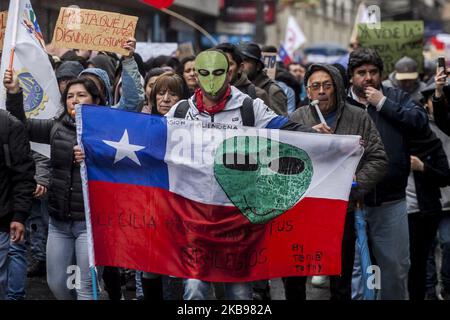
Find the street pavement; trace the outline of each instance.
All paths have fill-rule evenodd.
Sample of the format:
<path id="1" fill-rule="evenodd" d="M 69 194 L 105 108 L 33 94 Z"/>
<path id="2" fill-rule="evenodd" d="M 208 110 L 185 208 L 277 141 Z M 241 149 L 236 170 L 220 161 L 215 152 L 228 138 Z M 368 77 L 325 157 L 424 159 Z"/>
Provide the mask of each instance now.
<path id="1" fill-rule="evenodd" d="M 48 287 L 45 277 L 27 278 L 27 300 L 53 300 L 55 299 Z M 328 300 L 330 297 L 328 279 L 324 287 L 318 288 L 311 285 L 311 277 L 309 277 L 307 283 L 307 300 Z M 284 288 L 281 279 L 274 279 L 270 281 L 271 291 L 271 296 L 272 300 L 285 300 Z M 125 300 L 131 300 L 136 298 L 135 291 L 133 290 L 127 290 L 125 284 L 122 288 Z M 436 258 L 437 270 L 440 270 L 441 262 L 441 252 L 439 246 L 436 249 Z M 108 300 L 107 294 L 103 289 L 98 299 L 104 300 Z M 178 283 L 178 292 L 180 289 L 180 283 Z M 440 290 L 439 284 L 436 290 Z"/>
<path id="2" fill-rule="evenodd" d="M 27 300 L 53 300 L 55 299 L 48 286 L 45 277 L 37 277 L 33 278 L 28 278 L 27 283 Z M 329 300 L 329 286 L 327 281 L 325 288 L 315 288 L 310 283 L 310 279 L 309 277 L 307 288 L 307 300 Z M 285 300 L 284 289 L 281 279 L 273 279 L 271 282 L 271 296 L 273 300 Z M 134 291 L 126 290 L 125 286 L 122 287 L 124 293 L 125 299 L 135 299 L 136 297 Z M 103 289 L 100 295 L 100 299 L 107 300 L 107 296 Z"/>

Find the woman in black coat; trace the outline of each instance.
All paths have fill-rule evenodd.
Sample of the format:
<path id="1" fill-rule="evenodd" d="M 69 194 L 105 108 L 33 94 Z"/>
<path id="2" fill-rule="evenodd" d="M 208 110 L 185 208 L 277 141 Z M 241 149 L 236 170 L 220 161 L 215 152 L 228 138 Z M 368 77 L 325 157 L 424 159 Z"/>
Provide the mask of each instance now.
<path id="1" fill-rule="evenodd" d="M 74 161 L 73 148 L 77 143 L 75 119 L 75 104 L 91 104 L 104 105 L 105 101 L 92 80 L 86 79 L 76 79 L 69 82 L 62 96 L 61 102 L 64 108 L 62 114 L 56 119 L 26 119 L 23 107 L 23 99 L 22 92 L 7 98 L 7 108 L 15 116 L 26 124 L 30 141 L 51 145 L 51 175 L 48 193 L 48 207 L 50 218 L 47 245 L 47 280 L 50 288 L 56 298 L 68 300 L 72 299 L 87 300 L 92 299 L 93 295 L 91 279 L 89 269 L 87 235 L 80 169 L 79 164 Z M 12 76 L 11 72 L 7 71 L 4 76 L 11 78 L 14 87 L 19 88 L 19 83 L 16 76 Z M 75 281 L 74 286 L 68 289 L 68 279 L 71 275 Z"/>

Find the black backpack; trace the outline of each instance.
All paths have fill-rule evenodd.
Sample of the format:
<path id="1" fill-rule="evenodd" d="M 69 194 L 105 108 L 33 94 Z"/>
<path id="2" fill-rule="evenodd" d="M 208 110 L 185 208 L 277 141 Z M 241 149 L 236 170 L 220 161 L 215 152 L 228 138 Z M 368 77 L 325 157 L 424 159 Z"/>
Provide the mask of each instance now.
<path id="1" fill-rule="evenodd" d="M 244 100 L 242 105 L 240 109 L 242 120 L 242 126 L 254 127 L 255 123 L 255 118 L 253 106 L 253 99 L 246 97 Z M 184 119 L 189 109 L 189 104 L 188 100 L 182 100 L 178 105 L 174 113 L 174 118 L 180 118 Z"/>
<path id="2" fill-rule="evenodd" d="M 8 127 L 9 122 L 8 120 L 9 112 L 8 112 L 4 110 L 0 110 L 0 146 L 2 149 L 4 154 L 6 167 L 11 167 L 11 160 L 9 146 L 9 139 L 8 141 L 9 133 Z"/>

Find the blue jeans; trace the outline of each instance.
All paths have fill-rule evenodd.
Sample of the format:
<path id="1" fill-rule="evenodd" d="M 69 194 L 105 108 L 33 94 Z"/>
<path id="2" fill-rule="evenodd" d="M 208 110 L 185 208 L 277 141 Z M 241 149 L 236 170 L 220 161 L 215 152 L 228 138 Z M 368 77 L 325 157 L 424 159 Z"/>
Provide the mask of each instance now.
<path id="1" fill-rule="evenodd" d="M 409 236 L 408 219 L 405 199 L 382 205 L 378 207 L 366 207 L 367 213 L 366 217 L 368 229 L 369 246 L 375 259 L 373 263 L 379 266 L 381 274 L 381 278 L 380 289 L 378 293 L 378 299 L 385 300 L 408 300 L 408 276 L 410 265 Z M 352 299 L 361 299 L 361 285 L 365 285 L 358 279 L 360 272 L 360 265 L 358 257 L 356 257 L 352 282 Z"/>
<path id="2" fill-rule="evenodd" d="M 89 266 L 87 236 L 86 221 L 59 221 L 50 217 L 47 245 L 47 281 L 50 289 L 54 295 L 59 300 L 93 300 L 93 295 L 91 276 Z M 80 280 L 78 282 L 72 280 Z"/>
<path id="3" fill-rule="evenodd" d="M 142 280 L 143 272 L 141 271 L 136 270 L 135 274 L 136 290 L 136 298 L 141 299 L 139 298 L 143 298 Z"/>
<path id="4" fill-rule="evenodd" d="M 184 285 L 184 289 L 183 300 L 211 300 L 211 282 L 208 282 L 195 279 L 184 279 L 183 283 Z M 252 282 L 243 282 L 241 283 L 224 283 L 225 293 L 225 300 L 252 300 Z"/>
<path id="5" fill-rule="evenodd" d="M 8 256 L 10 244 L 10 237 L 9 232 L 0 232 L 0 300 L 5 300 L 7 297 L 7 290 L 8 270 Z"/>
<path id="6" fill-rule="evenodd" d="M 8 287 L 7 300 L 25 300 L 25 293 L 27 274 L 27 246 L 23 243 L 11 243 L 9 250 L 8 275 Z"/>
<path id="7" fill-rule="evenodd" d="M 31 214 L 26 223 L 27 227 L 28 240 L 30 244 L 30 248 L 31 254 L 33 259 L 40 261 L 46 261 L 46 245 L 48 233 L 48 229 L 49 219 L 47 205 L 47 199 L 34 199 L 32 207 Z"/>
<path id="8" fill-rule="evenodd" d="M 450 211 L 444 211 L 443 215 L 438 227 L 438 241 L 434 243 L 429 255 L 427 269 L 427 293 L 435 293 L 435 288 L 438 282 L 436 271 L 435 252 L 435 245 L 440 244 L 442 253 L 441 270 L 440 270 L 443 289 L 447 292 L 450 292 Z"/>

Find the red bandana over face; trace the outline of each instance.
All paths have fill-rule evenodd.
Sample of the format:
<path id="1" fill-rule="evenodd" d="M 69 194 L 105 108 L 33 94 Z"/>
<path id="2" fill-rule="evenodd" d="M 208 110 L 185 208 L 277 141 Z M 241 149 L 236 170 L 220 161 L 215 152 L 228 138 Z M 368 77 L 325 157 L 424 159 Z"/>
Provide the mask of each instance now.
<path id="1" fill-rule="evenodd" d="M 231 94 L 231 86 L 228 85 L 227 89 L 225 93 L 222 97 L 216 104 L 212 106 L 206 107 L 203 102 L 203 96 L 202 92 L 200 88 L 196 89 L 195 93 L 195 97 L 197 108 L 199 111 L 201 113 L 206 111 L 210 114 L 214 114 L 219 112 L 223 110 L 225 107 L 227 101 Z"/>

